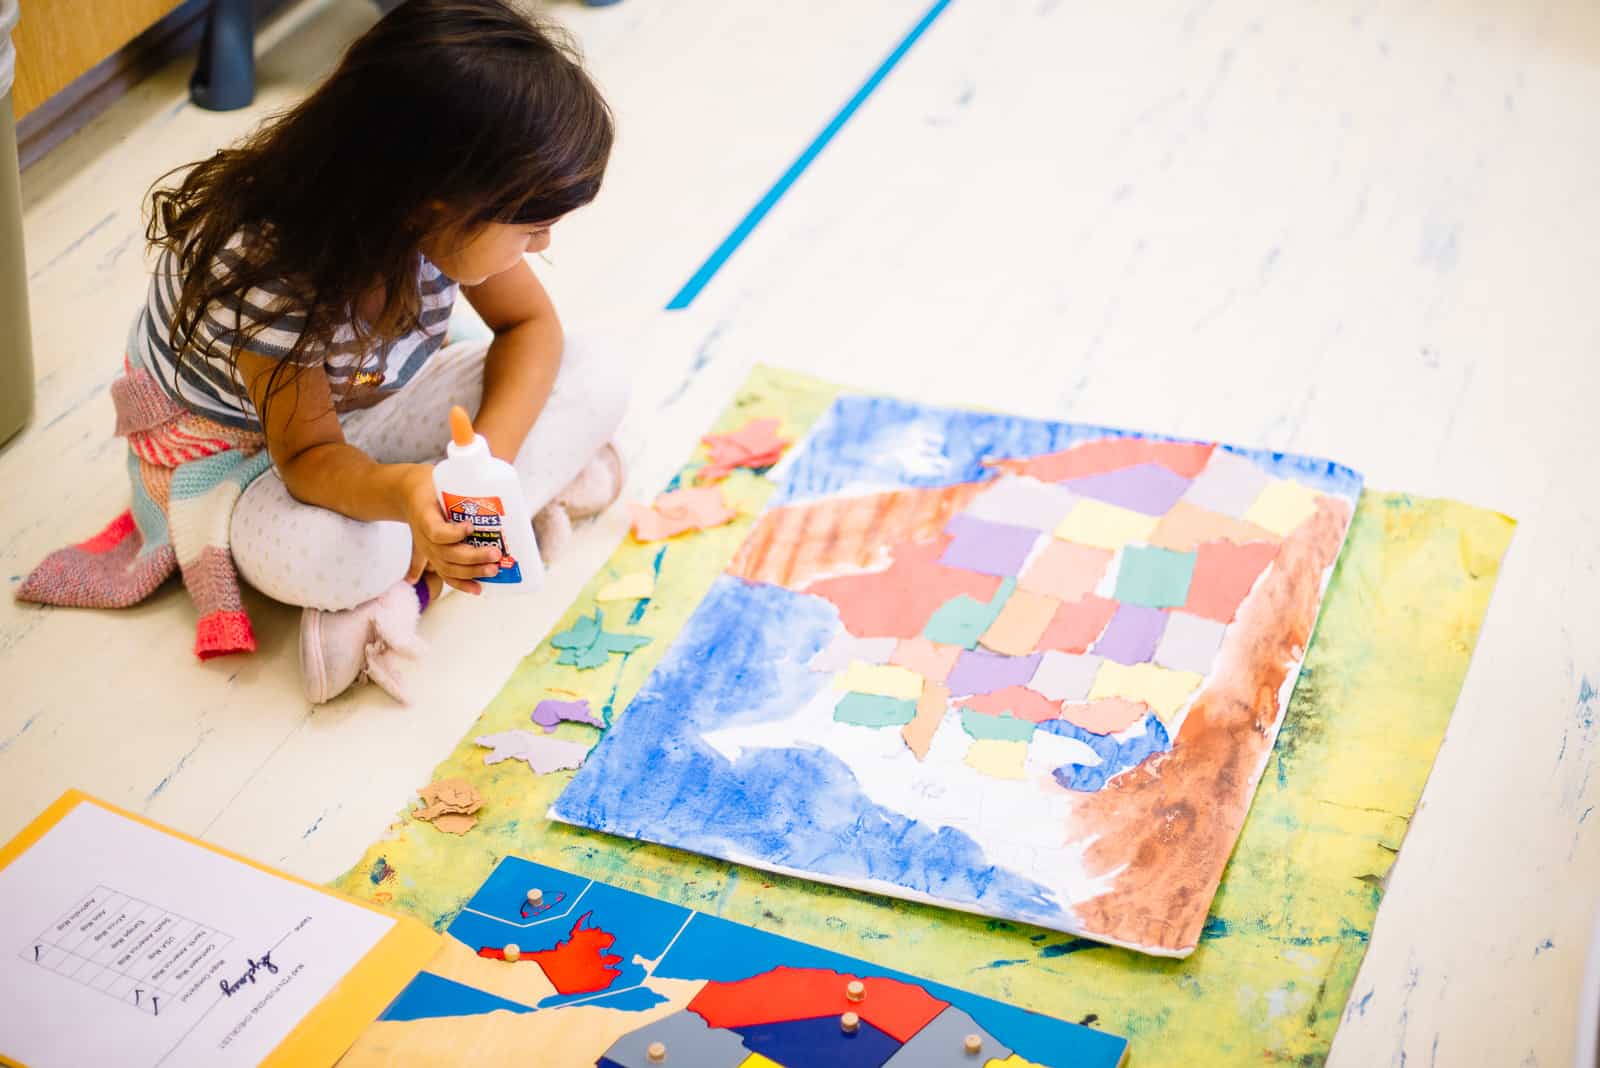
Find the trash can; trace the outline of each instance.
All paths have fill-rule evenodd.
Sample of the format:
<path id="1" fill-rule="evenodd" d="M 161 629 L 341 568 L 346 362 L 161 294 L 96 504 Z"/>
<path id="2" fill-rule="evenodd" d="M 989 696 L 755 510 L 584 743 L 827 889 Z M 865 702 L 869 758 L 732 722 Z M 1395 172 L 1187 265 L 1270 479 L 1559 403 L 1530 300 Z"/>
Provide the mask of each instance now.
<path id="1" fill-rule="evenodd" d="M 0 0 L 0 444 L 19 432 L 33 411 L 34 388 L 29 311 L 21 211 L 20 178 L 12 95 L 15 66 L 15 53 L 10 34 L 19 17 L 20 0 Z"/>

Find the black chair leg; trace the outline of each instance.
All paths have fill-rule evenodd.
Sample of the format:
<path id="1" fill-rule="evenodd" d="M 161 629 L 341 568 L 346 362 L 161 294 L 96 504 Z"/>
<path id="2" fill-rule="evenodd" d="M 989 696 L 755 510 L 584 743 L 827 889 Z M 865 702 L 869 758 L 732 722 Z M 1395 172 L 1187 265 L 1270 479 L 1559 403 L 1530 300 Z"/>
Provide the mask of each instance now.
<path id="1" fill-rule="evenodd" d="M 211 0 L 196 68 L 190 83 L 191 100 L 199 107 L 215 111 L 227 111 L 246 107 L 253 101 L 255 87 L 254 66 L 254 14 L 251 0 Z"/>

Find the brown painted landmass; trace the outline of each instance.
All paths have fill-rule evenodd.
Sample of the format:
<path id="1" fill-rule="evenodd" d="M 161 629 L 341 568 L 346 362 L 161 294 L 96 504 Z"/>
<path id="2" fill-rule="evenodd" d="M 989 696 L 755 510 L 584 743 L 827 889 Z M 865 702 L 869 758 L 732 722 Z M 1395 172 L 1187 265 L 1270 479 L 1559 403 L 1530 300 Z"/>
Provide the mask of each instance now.
<path id="1" fill-rule="evenodd" d="M 1090 872 L 1108 872 L 1125 866 L 1111 891 L 1076 907 L 1087 934 L 1183 954 L 1195 948 L 1220 877 L 1241 829 L 1259 775 L 1275 734 L 1280 689 L 1308 645 L 1320 601 L 1323 572 L 1335 561 L 1351 514 L 1345 501 L 1323 495 L 1316 514 L 1285 540 L 1273 566 L 1242 606 L 1221 647 L 1210 681 L 1188 711 L 1170 752 L 1118 777 L 1097 792 L 1083 795 L 1069 817 L 1068 839 L 1097 838 L 1085 856 Z"/>

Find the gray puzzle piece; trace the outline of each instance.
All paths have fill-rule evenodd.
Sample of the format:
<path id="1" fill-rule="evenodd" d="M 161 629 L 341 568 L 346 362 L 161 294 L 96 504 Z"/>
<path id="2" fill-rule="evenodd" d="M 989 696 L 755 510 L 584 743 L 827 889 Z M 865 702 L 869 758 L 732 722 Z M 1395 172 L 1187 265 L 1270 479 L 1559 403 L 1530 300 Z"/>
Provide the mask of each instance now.
<path id="1" fill-rule="evenodd" d="M 622 1036 L 604 1053 L 604 1061 L 622 1068 L 659 1068 L 663 1064 L 675 1068 L 736 1068 L 750 1053 L 736 1032 L 709 1028 L 703 1018 L 694 1013 L 683 1010 Z M 665 1061 L 651 1061 L 646 1054 L 649 1047 L 654 1042 L 661 1042 L 668 1052 Z"/>
<path id="2" fill-rule="evenodd" d="M 914 1035 L 885 1064 L 882 1068 L 978 1068 L 993 1059 L 1006 1059 L 1013 1052 L 975 1022 L 968 1014 L 953 1006 L 948 1006 Z M 966 1036 L 977 1034 L 983 1042 L 978 1054 L 967 1054 L 964 1045 Z"/>

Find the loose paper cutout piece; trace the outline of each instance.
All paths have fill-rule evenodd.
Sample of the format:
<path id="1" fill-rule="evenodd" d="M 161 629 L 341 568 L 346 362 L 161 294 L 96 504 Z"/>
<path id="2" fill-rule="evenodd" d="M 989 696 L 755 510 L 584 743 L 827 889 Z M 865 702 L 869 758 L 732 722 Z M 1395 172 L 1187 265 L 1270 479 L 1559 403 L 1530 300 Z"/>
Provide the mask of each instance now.
<path id="1" fill-rule="evenodd" d="M 921 636 L 897 641 L 888 663 L 914 671 L 930 682 L 944 683 L 962 651 L 960 646 L 939 644 Z"/>
<path id="2" fill-rule="evenodd" d="M 558 723 L 564 721 L 575 722 L 603 729 L 607 725 L 590 709 L 587 700 L 564 701 L 552 699 L 547 699 L 540 702 L 531 713 L 531 719 L 548 734 L 554 732 Z"/>
<path id="3" fill-rule="evenodd" d="M 494 750 L 483 758 L 486 765 L 493 765 L 509 759 L 523 760 L 537 774 L 546 774 L 554 771 L 574 769 L 581 765 L 591 748 L 589 744 L 550 737 L 519 728 L 475 738 L 475 745 Z"/>
<path id="4" fill-rule="evenodd" d="M 711 486 L 702 488 L 684 489 L 661 494 L 648 506 L 636 503 L 630 505 L 633 518 L 633 532 L 636 539 L 643 542 L 660 541 L 691 530 L 710 528 L 730 522 L 737 514 L 725 504 L 721 487 Z"/>
<path id="5" fill-rule="evenodd" d="M 1091 595 L 1079 601 L 1064 603 L 1060 606 L 1045 633 L 1037 644 L 1040 649 L 1076 654 L 1083 653 L 1101 636 L 1117 609 L 1115 601 Z"/>
<path id="6" fill-rule="evenodd" d="M 1271 480 L 1270 476 L 1251 460 L 1223 448 L 1217 448 L 1184 495 L 1184 500 L 1195 506 L 1236 518 L 1242 518 Z"/>
<path id="7" fill-rule="evenodd" d="M 896 646 L 896 638 L 859 638 L 845 631 L 835 636 L 826 647 L 814 655 L 808 662 L 807 667 L 815 672 L 832 673 L 844 670 L 857 661 L 872 664 L 887 664 Z"/>
<path id="8" fill-rule="evenodd" d="M 651 596 L 654 591 L 654 577 L 649 571 L 640 571 L 627 574 L 605 586 L 596 593 L 597 602 L 607 602 L 643 599 Z"/>
<path id="9" fill-rule="evenodd" d="M 1123 552 L 1118 569 L 1115 596 L 1120 602 L 1155 608 L 1176 607 L 1185 603 L 1195 564 L 1195 555 L 1190 552 L 1176 552 L 1166 549 L 1142 546 L 1129 546 Z"/>
<path id="10" fill-rule="evenodd" d="M 1152 657 L 1166 624 L 1167 614 L 1159 610 L 1135 604 L 1121 604 L 1102 635 L 1093 645 L 1093 653 L 1125 665 L 1148 662 Z"/>
<path id="11" fill-rule="evenodd" d="M 914 718 L 901 729 L 902 737 L 919 762 L 925 758 L 931 746 L 932 740 L 946 713 L 950 696 L 949 689 L 941 683 L 929 680 L 916 707 Z"/>
<path id="12" fill-rule="evenodd" d="M 1226 629 L 1226 624 L 1183 612 L 1171 612 L 1153 658 L 1157 665 L 1175 670 L 1208 674 L 1212 668 Z"/>
<path id="13" fill-rule="evenodd" d="M 552 646 L 561 650 L 556 663 L 575 666 L 584 670 L 596 668 L 606 663 L 612 653 L 626 654 L 649 643 L 650 637 L 615 633 L 604 630 L 602 611 L 597 608 L 592 616 L 581 616 L 570 629 L 553 635 L 550 640 Z"/>
<path id="14" fill-rule="evenodd" d="M 1159 464 L 1183 478 L 1194 478 L 1206 465 L 1216 447 L 1212 444 L 1185 442 L 1163 442 L 1134 437 L 1120 437 L 1088 441 L 1059 452 L 1023 459 L 1007 459 L 993 462 L 992 466 L 1011 473 L 1030 476 L 1048 482 L 1059 482 L 1087 477 L 1143 463 Z"/>
<path id="15" fill-rule="evenodd" d="M 1202 676 L 1196 673 L 1169 670 L 1147 663 L 1124 665 L 1109 660 L 1102 665 L 1090 694 L 1091 699 L 1116 697 L 1147 704 L 1169 728 L 1173 719 L 1202 681 Z"/>
<path id="16" fill-rule="evenodd" d="M 1057 701 L 1081 701 L 1087 697 L 1102 659 L 1093 655 L 1074 655 L 1051 650 L 1043 653 L 1038 668 L 1028 684 L 1029 688 L 1050 699 Z"/>
<path id="17" fill-rule="evenodd" d="M 1061 601 L 1077 601 L 1093 592 L 1114 555 L 1112 551 L 1051 538 L 1029 562 L 1018 580 L 1019 588 L 1053 597 Z"/>
<path id="18" fill-rule="evenodd" d="M 1067 488 L 1029 478 L 1006 476 L 997 481 L 973 499 L 962 514 L 973 518 L 1048 532 L 1054 530 L 1072 509 L 1078 498 Z"/>
<path id="19" fill-rule="evenodd" d="M 751 420 L 738 429 L 725 434 L 710 434 L 701 438 L 710 455 L 710 461 L 695 475 L 698 483 L 712 482 L 724 478 L 736 468 L 760 469 L 774 466 L 792 441 L 778 436 L 779 419 L 774 418 Z"/>
<path id="20" fill-rule="evenodd" d="M 1025 655 L 1035 650 L 1038 642 L 1053 619 L 1060 602 L 1050 597 L 1018 588 L 1007 600 L 999 615 L 979 639 L 980 643 L 992 651 L 1015 656 Z"/>
<path id="21" fill-rule="evenodd" d="M 994 778 L 1005 779 L 1025 779 L 1025 765 L 1029 747 L 1027 742 L 990 738 L 976 738 L 970 743 L 963 762 L 980 773 Z"/>
<path id="22" fill-rule="evenodd" d="M 1150 544 L 1175 551 L 1192 551 L 1205 541 L 1229 541 L 1241 544 L 1251 542 L 1277 542 L 1278 536 L 1264 528 L 1196 505 L 1186 500 L 1178 502 L 1160 521 L 1150 538 Z"/>
<path id="23" fill-rule="evenodd" d="M 483 806 L 483 800 L 477 789 L 464 779 L 452 778 L 432 782 L 418 791 L 423 804 L 412 812 L 414 818 L 430 822 L 439 830 L 458 835 L 464 834 L 476 824 L 475 813 Z"/>
<path id="24" fill-rule="evenodd" d="M 1131 542 L 1142 543 L 1147 541 L 1158 523 L 1158 518 L 1096 500 L 1085 499 L 1079 502 L 1054 533 L 1057 537 L 1080 544 L 1105 549 L 1116 550 Z"/>
<path id="25" fill-rule="evenodd" d="M 1287 536 L 1316 513 L 1319 493 L 1293 480 L 1275 480 L 1267 486 L 1245 514 L 1244 519 L 1282 536 Z"/>
<path id="26" fill-rule="evenodd" d="M 1017 575 L 1033 546 L 1042 535 L 1035 529 L 970 518 L 965 515 L 958 515 L 952 519 L 946 529 L 954 538 L 938 562 L 947 567 L 964 569 L 990 575 L 1005 577 Z"/>
<path id="27" fill-rule="evenodd" d="M 970 695 L 961 699 L 961 706 L 989 716 L 1003 716 L 1009 714 L 1016 718 L 1036 723 L 1059 717 L 1061 707 L 1059 702 L 1050 699 L 1037 692 L 1031 684 L 1026 687 L 1020 685 L 1007 687 L 991 693 Z"/>
<path id="28" fill-rule="evenodd" d="M 1005 579 L 989 603 L 981 603 L 966 595 L 957 596 L 940 607 L 932 614 L 922 632 L 924 637 L 933 642 L 970 649 L 976 646 L 979 636 L 984 633 L 997 617 L 1014 590 L 1015 580 Z"/>
<path id="29" fill-rule="evenodd" d="M 835 706 L 834 718 L 837 722 L 860 726 L 879 728 L 886 726 L 908 724 L 916 717 L 917 701 L 872 694 L 850 692 L 845 694 Z"/>
<path id="30" fill-rule="evenodd" d="M 1060 718 L 1068 721 L 1088 731 L 1104 735 L 1114 734 L 1126 730 L 1141 720 L 1150 709 L 1144 702 L 1117 698 L 1103 698 L 1084 702 L 1070 702 L 1063 705 Z"/>
<path id="31" fill-rule="evenodd" d="M 959 697 L 975 694 L 996 692 L 1010 686 L 1025 686 L 1031 679 L 1040 659 L 1038 655 L 1015 657 L 998 655 L 979 650 L 962 652 L 946 681 L 952 695 Z"/>
<path id="32" fill-rule="evenodd" d="M 920 697 L 924 681 L 922 676 L 907 669 L 884 664 L 873 664 L 857 661 L 851 663 L 846 671 L 835 683 L 836 688 L 863 693 L 914 701 Z"/>
<path id="33" fill-rule="evenodd" d="M 818 580 L 806 586 L 804 592 L 827 599 L 838 610 L 842 623 L 851 634 L 866 637 L 914 638 L 922 633 L 922 623 L 953 598 L 964 597 L 987 605 L 1003 584 L 997 577 L 941 566 L 937 561 L 949 539 L 942 535 L 932 543 L 900 543 L 889 547 L 890 565 L 882 571 Z M 931 640 L 970 647 L 992 619 L 991 614 L 967 642 L 947 641 L 929 632 Z"/>
<path id="34" fill-rule="evenodd" d="M 1066 486 L 1077 495 L 1094 499 L 1152 517 L 1162 516 L 1179 500 L 1191 483 L 1159 464 L 1141 464 L 1068 482 Z"/>
<path id="35" fill-rule="evenodd" d="M 1278 546 L 1265 543 L 1238 545 L 1228 542 L 1210 542 L 1197 547 L 1194 573 L 1187 601 L 1182 608 L 1185 612 L 1225 623 L 1232 622 L 1239 607 L 1261 574 L 1277 555 Z"/>

